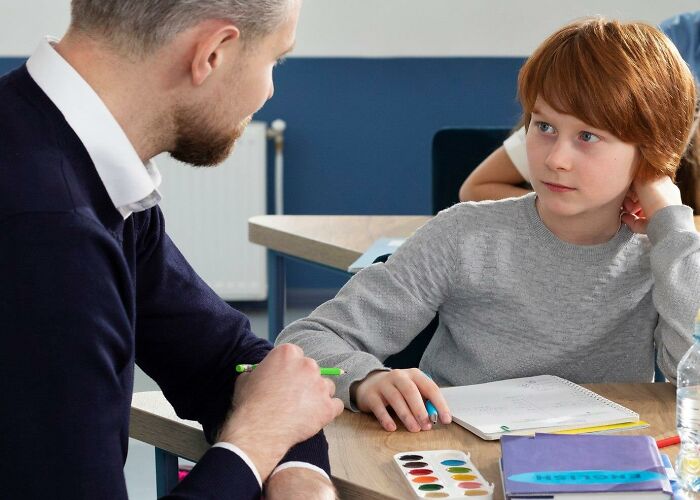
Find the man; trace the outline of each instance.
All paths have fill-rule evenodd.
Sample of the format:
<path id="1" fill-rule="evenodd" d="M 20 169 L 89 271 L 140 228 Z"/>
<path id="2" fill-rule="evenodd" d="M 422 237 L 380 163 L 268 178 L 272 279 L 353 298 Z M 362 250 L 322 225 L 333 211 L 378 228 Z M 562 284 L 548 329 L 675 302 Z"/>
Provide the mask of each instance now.
<path id="1" fill-rule="evenodd" d="M 293 45 L 301 0 L 73 0 L 70 30 L 60 42 L 45 40 L 24 66 L 0 79 L 0 256 L 3 265 L 0 283 L 0 390 L 5 401 L 0 416 L 0 474 L 3 498 L 126 498 L 123 468 L 126 455 L 134 361 L 156 380 L 181 417 L 200 421 L 210 442 L 218 441 L 172 494 L 172 498 L 259 498 L 264 483 L 266 498 L 332 498 L 326 442 L 319 430 L 343 410 L 331 382 L 320 377 L 318 366 L 297 348 L 275 349 L 251 333 L 246 317 L 221 301 L 197 276 L 167 236 L 158 202 L 159 173 L 150 158 L 165 150 L 184 162 L 212 166 L 225 158 L 252 115 L 273 95 L 272 67 Z M 262 362 L 252 374 L 235 377 L 235 364 Z"/>

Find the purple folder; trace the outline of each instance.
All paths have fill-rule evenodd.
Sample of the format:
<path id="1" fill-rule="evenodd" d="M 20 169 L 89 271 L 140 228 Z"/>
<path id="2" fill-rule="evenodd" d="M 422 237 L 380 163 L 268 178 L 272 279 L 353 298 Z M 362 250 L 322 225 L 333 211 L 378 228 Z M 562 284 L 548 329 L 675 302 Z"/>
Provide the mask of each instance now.
<path id="1" fill-rule="evenodd" d="M 504 435 L 501 439 L 502 458 L 501 462 L 505 494 L 506 498 L 535 496 L 544 497 L 563 493 L 634 492 L 647 492 L 650 498 L 671 498 L 671 487 L 665 473 L 665 469 L 654 440 L 648 436 L 574 435 L 537 434 L 533 437 Z"/>

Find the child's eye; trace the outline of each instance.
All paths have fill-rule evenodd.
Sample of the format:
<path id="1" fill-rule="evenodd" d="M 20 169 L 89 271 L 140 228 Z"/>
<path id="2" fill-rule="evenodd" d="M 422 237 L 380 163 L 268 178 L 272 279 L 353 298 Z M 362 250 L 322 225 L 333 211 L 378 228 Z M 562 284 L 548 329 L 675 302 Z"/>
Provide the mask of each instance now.
<path id="1" fill-rule="evenodd" d="M 546 122 L 539 121 L 535 123 L 537 127 L 542 133 L 548 134 L 552 134 L 556 131 L 555 130 L 551 125 Z"/>
<path id="2" fill-rule="evenodd" d="M 590 143 L 594 143 L 600 141 L 600 138 L 594 134 L 586 131 L 584 131 L 579 134 L 580 139 L 584 142 Z"/>

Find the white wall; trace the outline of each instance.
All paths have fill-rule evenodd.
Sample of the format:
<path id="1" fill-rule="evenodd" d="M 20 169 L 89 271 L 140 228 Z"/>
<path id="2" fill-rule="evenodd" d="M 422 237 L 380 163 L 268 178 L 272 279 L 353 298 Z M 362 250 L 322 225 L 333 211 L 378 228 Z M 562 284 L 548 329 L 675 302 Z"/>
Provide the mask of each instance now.
<path id="1" fill-rule="evenodd" d="M 641 20 L 655 24 L 677 13 L 700 9 L 699 0 L 673 0 L 655 1 L 633 0 L 351 0 L 305 0 L 298 33 L 297 55 L 318 56 L 527 56 L 546 36 L 568 21 L 587 15 L 602 15 L 630 20 Z"/>
<path id="2" fill-rule="evenodd" d="M 69 0 L 0 0 L 0 57 L 27 56 L 33 52 L 42 36 L 49 34 L 60 37 L 65 31 L 69 23 L 70 5 Z"/>
<path id="3" fill-rule="evenodd" d="M 382 57 L 391 56 L 526 56 L 545 36 L 568 21 L 581 16 L 597 14 L 656 23 L 676 13 L 700 9 L 699 0 L 675 0 L 653 1 L 626 0 L 393 0 L 304 0 L 295 56 L 316 56 Z M 59 36 L 64 33 L 69 21 L 69 0 L 0 0 L 0 56 L 27 56 L 32 52 L 41 36 L 48 34 Z"/>

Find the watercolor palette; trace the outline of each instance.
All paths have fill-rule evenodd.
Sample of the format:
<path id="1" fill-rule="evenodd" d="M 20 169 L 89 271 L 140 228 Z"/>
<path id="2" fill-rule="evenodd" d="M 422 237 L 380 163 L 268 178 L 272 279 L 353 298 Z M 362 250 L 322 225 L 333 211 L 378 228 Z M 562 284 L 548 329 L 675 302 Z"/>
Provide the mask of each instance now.
<path id="1" fill-rule="evenodd" d="M 430 451 L 408 451 L 394 455 L 394 459 L 402 474 L 417 498 L 426 498 L 459 499 L 472 498 L 483 500 L 491 500 L 493 496 L 494 486 L 486 481 L 470 460 L 469 455 L 457 450 L 432 450 Z"/>

